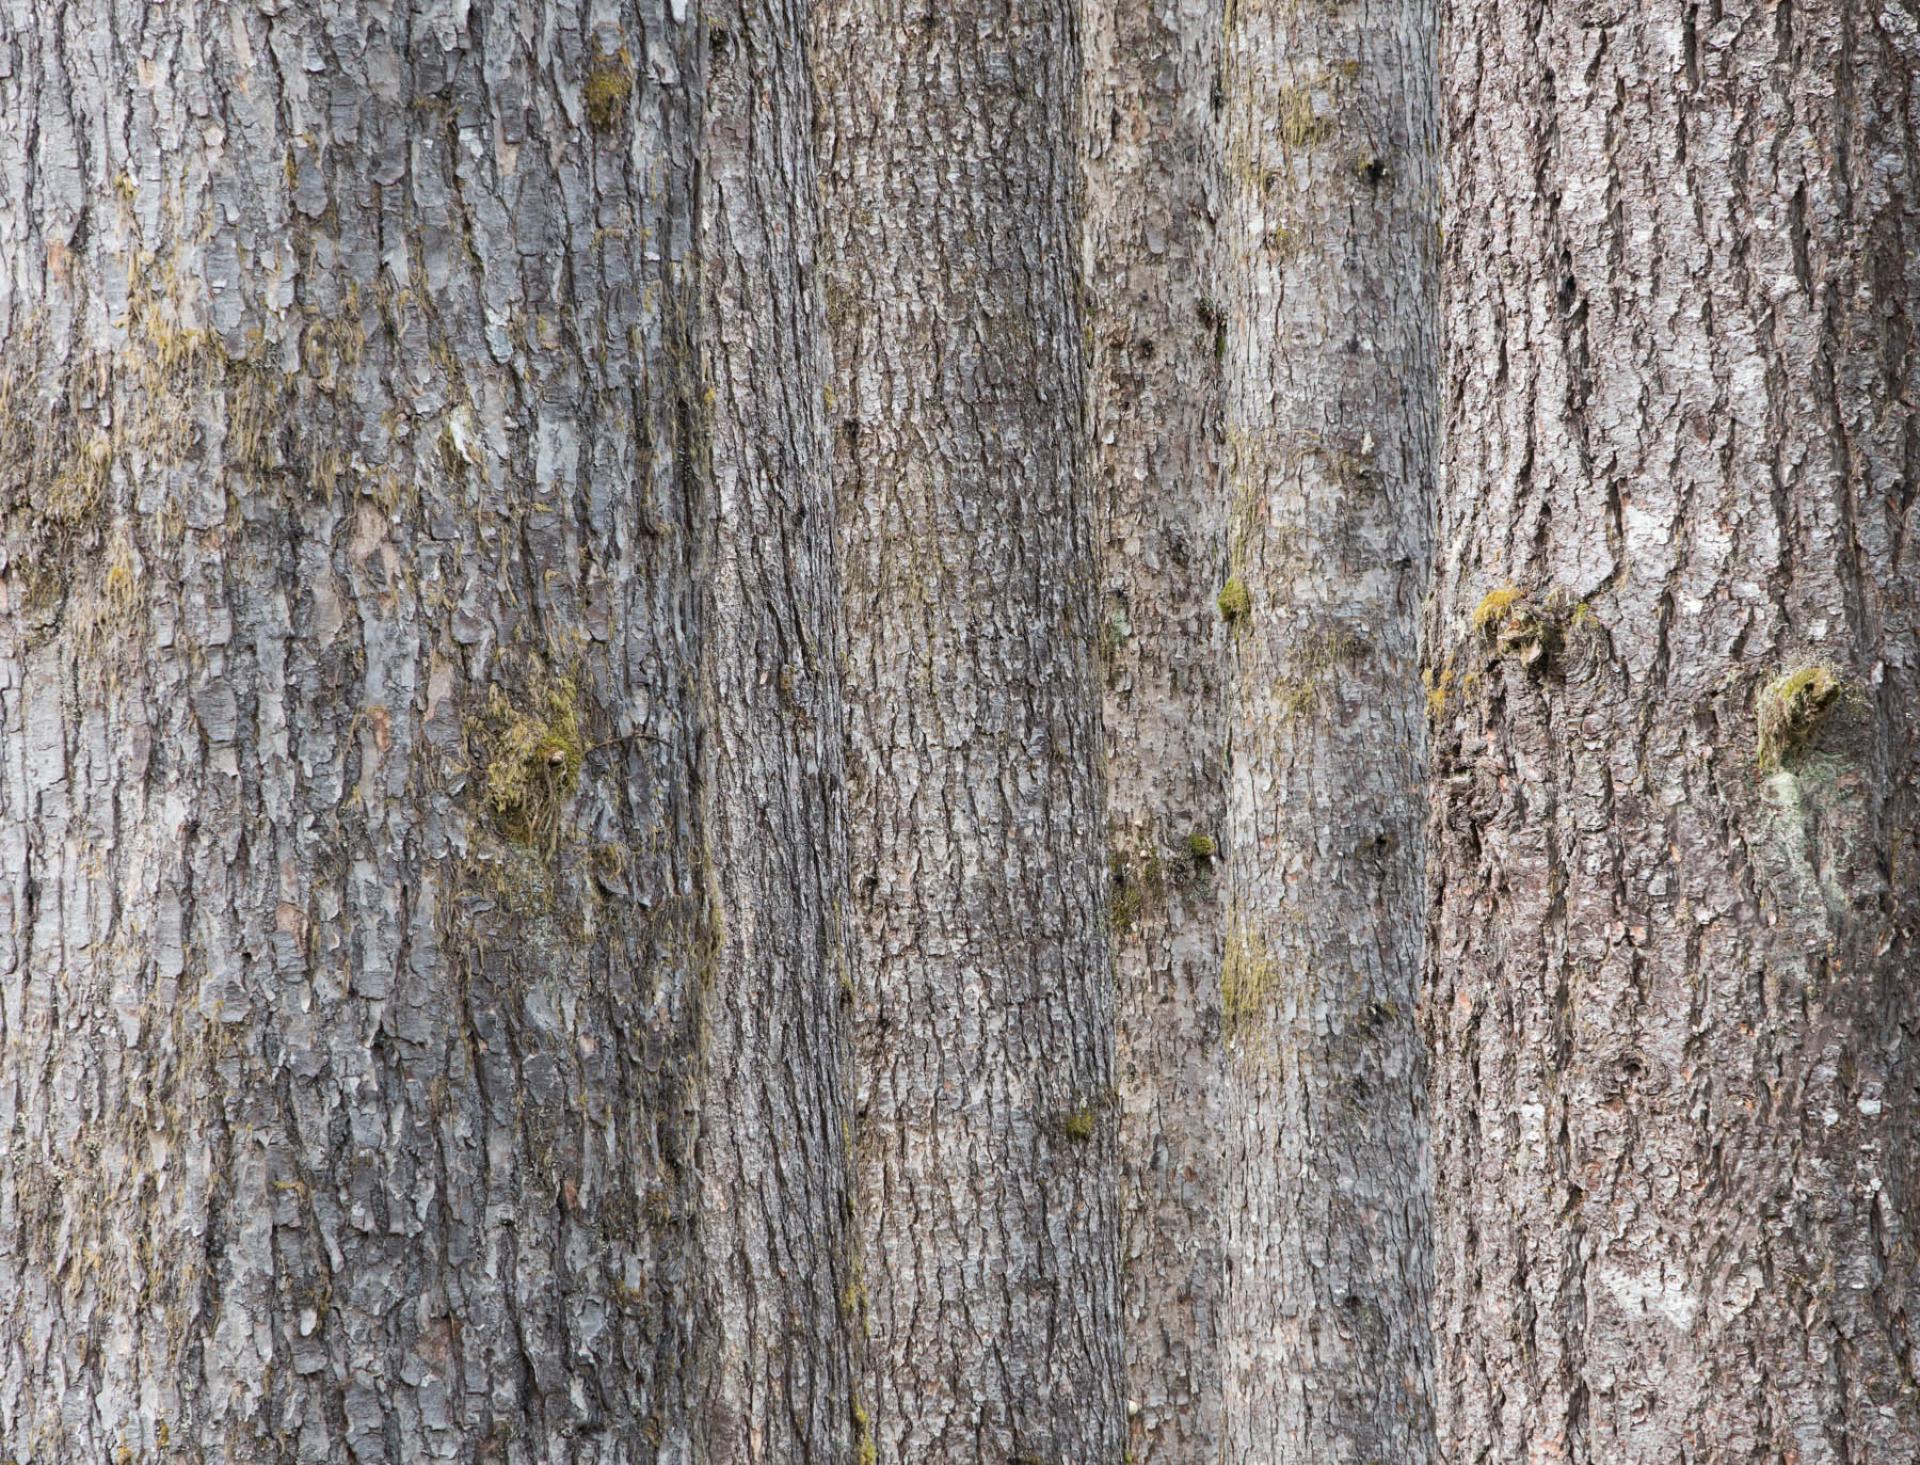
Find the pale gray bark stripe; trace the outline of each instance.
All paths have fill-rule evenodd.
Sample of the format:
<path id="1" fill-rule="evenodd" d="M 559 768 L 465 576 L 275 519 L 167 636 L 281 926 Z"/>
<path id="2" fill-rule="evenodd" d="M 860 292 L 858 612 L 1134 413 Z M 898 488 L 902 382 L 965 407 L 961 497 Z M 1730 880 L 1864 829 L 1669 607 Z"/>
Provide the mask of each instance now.
<path id="1" fill-rule="evenodd" d="M 1224 824 L 1224 636 L 1214 606 L 1224 551 L 1218 334 L 1222 328 L 1213 247 L 1222 183 L 1217 99 L 1223 14 L 1219 0 L 1105 0 L 1089 5 L 1082 147 L 1087 191 L 1084 243 L 1089 359 L 1089 454 L 1102 525 L 1100 649 L 1108 762 L 1109 907 L 1115 952 L 1123 1271 L 1130 1457 L 1136 1464 L 1215 1461 L 1219 1437 L 1221 1063 L 1219 982 Z"/>
<path id="2" fill-rule="evenodd" d="M 1227 173 L 1225 329 L 1228 549 L 1218 601 L 1232 654 L 1223 1013 L 1229 1059 L 1220 1209 L 1228 1268 L 1223 1314 L 1226 1461 L 1428 1461 L 1433 1455 L 1427 1304 L 1431 1280 L 1424 1063 L 1414 1014 L 1420 975 L 1422 710 L 1416 629 L 1426 582 L 1437 401 L 1434 6 L 1427 0 L 1368 0 L 1350 5 L 1234 4 L 1228 21 L 1223 99 Z"/>

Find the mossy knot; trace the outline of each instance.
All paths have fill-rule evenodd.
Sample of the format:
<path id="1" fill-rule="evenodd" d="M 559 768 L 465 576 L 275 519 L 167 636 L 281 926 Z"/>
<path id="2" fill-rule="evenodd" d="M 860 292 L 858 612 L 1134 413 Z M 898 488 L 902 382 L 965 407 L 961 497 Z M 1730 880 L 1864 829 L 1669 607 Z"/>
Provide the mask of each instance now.
<path id="1" fill-rule="evenodd" d="M 1846 683 L 1827 667 L 1813 664 L 1784 674 L 1765 685 L 1758 696 L 1756 708 L 1758 762 L 1763 772 L 1775 773 L 1804 753 L 1845 692 Z"/>
<path id="2" fill-rule="evenodd" d="M 1509 583 L 1487 593 L 1476 607 L 1472 617 L 1473 629 L 1483 634 L 1491 634 L 1506 618 L 1514 606 L 1522 600 L 1521 593 L 1517 587 Z"/>
<path id="3" fill-rule="evenodd" d="M 1471 615 L 1474 632 L 1493 642 L 1497 654 L 1516 656 L 1527 669 L 1533 669 L 1563 649 L 1567 617 L 1563 598 L 1558 591 L 1548 597 L 1545 609 L 1538 606 L 1515 586 L 1509 583 L 1487 593 Z"/>

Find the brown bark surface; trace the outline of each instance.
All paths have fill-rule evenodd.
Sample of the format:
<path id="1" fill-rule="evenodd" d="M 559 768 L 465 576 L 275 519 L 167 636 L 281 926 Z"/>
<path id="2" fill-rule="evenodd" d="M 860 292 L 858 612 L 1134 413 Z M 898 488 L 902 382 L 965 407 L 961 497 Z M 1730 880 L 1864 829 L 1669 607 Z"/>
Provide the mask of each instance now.
<path id="1" fill-rule="evenodd" d="M 1854 1465 L 1920 1458 L 1920 1394 L 1915 1377 L 1916 790 L 1920 781 L 1920 647 L 1916 647 L 1916 250 L 1920 245 L 1920 36 L 1910 7 L 1747 3 L 1675 7 L 1455 0 L 1447 10 L 1446 457 L 1434 630 L 1429 1023 L 1435 1045 L 1440 1435 L 1447 1458 L 1631 1465 L 1781 1461 Z"/>

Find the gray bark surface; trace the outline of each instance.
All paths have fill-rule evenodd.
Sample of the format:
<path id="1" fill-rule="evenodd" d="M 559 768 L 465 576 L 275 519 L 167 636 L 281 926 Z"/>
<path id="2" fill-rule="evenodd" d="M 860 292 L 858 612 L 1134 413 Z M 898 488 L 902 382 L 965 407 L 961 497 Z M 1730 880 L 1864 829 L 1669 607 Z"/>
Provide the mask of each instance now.
<path id="1" fill-rule="evenodd" d="M 1436 607 L 1428 968 L 1435 1063 L 1438 1393 L 1443 1451 L 1453 1461 L 1865 1464 L 1920 1459 L 1915 1347 L 1916 824 L 1920 763 L 1914 300 L 1920 297 L 1920 29 L 1911 6 L 1738 3 L 1674 8 L 1453 0 L 1447 11 L 1446 448 Z"/>
<path id="2" fill-rule="evenodd" d="M 1429 0 L 1374 0 L 1338 7 L 1237 0 L 1228 16 L 1223 93 L 1226 158 L 1224 341 L 1228 546 L 1219 606 L 1231 644 L 1223 1018 L 1228 1056 L 1220 1208 L 1225 1243 L 1223 1459 L 1238 1462 L 1423 1462 L 1433 1458 L 1428 1311 L 1431 1277 L 1424 1061 L 1415 1013 L 1420 978 L 1423 725 L 1417 634 L 1427 575 L 1437 415 L 1435 15 Z"/>
<path id="3" fill-rule="evenodd" d="M 1102 618 L 1098 630 L 1107 753 L 1109 870 L 1117 1006 L 1116 1077 L 1130 1458 L 1138 1465 L 1216 1460 L 1220 1409 L 1218 1323 L 1222 1278 L 1218 1209 L 1221 1073 L 1219 971 L 1223 923 L 1218 873 L 1224 814 L 1224 636 L 1213 604 L 1225 528 L 1220 486 L 1220 372 L 1213 244 L 1221 184 L 1216 95 L 1222 20 L 1220 0 L 1100 0 L 1088 5 L 1083 130 L 1090 468 L 1100 516 Z"/>
<path id="4" fill-rule="evenodd" d="M 852 1209 L 847 877 L 843 702 L 831 452 L 825 409 L 829 362 L 815 256 L 817 198 L 804 6 L 793 0 L 728 0 L 710 6 L 699 251 L 706 286 L 703 331 L 712 408 L 714 528 L 705 677 L 710 823 L 721 932 L 708 1003 L 699 1157 L 703 1232 L 716 1348 L 705 1462 L 850 1462 L 869 1434 L 855 1384 L 858 1293 Z"/>
<path id="5" fill-rule="evenodd" d="M 701 412 L 691 253 L 700 45 L 681 2 L 135 5 L 8 0 L 0 22 L 0 1086 L 0 1440 L 22 1460 L 688 1461 L 696 1368 L 697 1196 L 690 1167 L 700 993 L 715 945 L 697 778 Z"/>
<path id="6" fill-rule="evenodd" d="M 1078 45 L 1070 2 L 825 0 L 814 11 L 814 59 L 822 113 L 823 255 L 836 368 L 833 404 L 848 644 L 850 830 L 856 927 L 858 1169 L 876 1450 L 884 1461 L 1114 1462 L 1124 1450 L 1112 1082 L 1113 997 L 1104 896 L 1095 551 L 1082 433 L 1084 368 L 1077 286 L 1076 133 Z"/>

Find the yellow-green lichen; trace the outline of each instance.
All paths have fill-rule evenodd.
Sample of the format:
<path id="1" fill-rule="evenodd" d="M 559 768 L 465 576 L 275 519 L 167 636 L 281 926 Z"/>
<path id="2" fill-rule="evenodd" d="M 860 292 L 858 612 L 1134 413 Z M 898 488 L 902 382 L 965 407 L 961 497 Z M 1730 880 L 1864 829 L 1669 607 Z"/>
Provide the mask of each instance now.
<path id="1" fill-rule="evenodd" d="M 1779 676 L 1762 689 L 1756 703 L 1757 738 L 1756 753 L 1762 772 L 1775 773 L 1805 752 L 1847 689 L 1845 682 L 1826 666 L 1808 665 Z"/>
<path id="2" fill-rule="evenodd" d="M 1281 89 L 1277 109 L 1282 141 L 1290 149 L 1305 147 L 1325 140 L 1333 133 L 1333 123 L 1319 113 L 1315 103 L 1313 87 L 1305 85 L 1293 85 Z"/>
<path id="3" fill-rule="evenodd" d="M 1148 833 L 1140 835 L 1135 842 L 1120 841 L 1110 850 L 1108 863 L 1109 881 L 1108 915 L 1110 928 L 1117 935 L 1127 935 L 1137 923 L 1149 899 L 1157 899 L 1165 892 L 1168 873 L 1166 860 L 1157 838 Z"/>
<path id="4" fill-rule="evenodd" d="M 1510 611 L 1521 599 L 1521 593 L 1515 585 L 1509 583 L 1488 592 L 1481 600 L 1473 613 L 1472 624 L 1475 631 L 1488 635 L 1506 619 Z"/>
<path id="5" fill-rule="evenodd" d="M 1131 635 L 1130 622 L 1123 611 L 1116 610 L 1101 620 L 1096 646 L 1097 658 L 1104 675 L 1110 676 L 1114 670 L 1121 652 Z"/>
<path id="6" fill-rule="evenodd" d="M 1253 1028 L 1268 1012 L 1278 979 L 1278 968 L 1264 934 L 1238 912 L 1229 912 L 1220 981 L 1224 1034 L 1230 1039 Z"/>
<path id="7" fill-rule="evenodd" d="M 596 132 L 607 132 L 616 127 L 626 111 L 634 87 L 632 55 L 627 48 L 623 47 L 615 52 L 596 55 L 590 64 L 583 95 L 589 123 Z"/>
<path id="8" fill-rule="evenodd" d="M 1084 1102 L 1064 1116 L 1061 1122 L 1062 1131 L 1068 1139 L 1081 1143 L 1091 1140 L 1096 1131 L 1096 1120 L 1092 1106 Z"/>
<path id="9" fill-rule="evenodd" d="M 1250 591 L 1242 578 L 1237 574 L 1230 576 L 1217 596 L 1217 607 L 1222 618 L 1231 626 L 1237 627 L 1246 621 L 1250 614 L 1252 605 Z"/>
<path id="10" fill-rule="evenodd" d="M 1272 689 L 1276 717 L 1284 724 L 1311 713 L 1316 703 L 1318 694 L 1317 685 L 1310 679 L 1298 677 L 1281 677 L 1274 682 Z"/>
<path id="11" fill-rule="evenodd" d="M 1296 639 L 1290 648 L 1293 672 L 1276 679 L 1271 688 L 1275 718 L 1282 725 L 1307 716 L 1315 710 L 1329 677 L 1363 659 L 1372 650 L 1365 638 L 1341 626 L 1312 630 Z"/>
<path id="12" fill-rule="evenodd" d="M 857 1398 L 853 1403 L 851 1412 L 854 1428 L 856 1456 L 857 1465 L 877 1465 L 877 1447 L 873 1434 L 869 1412 Z"/>
<path id="13" fill-rule="evenodd" d="M 570 676 L 543 679 L 523 702 L 515 702 L 499 686 L 490 687 L 483 731 L 484 752 L 483 797 L 502 834 L 521 844 L 539 844 L 554 837 L 561 813 L 575 791 L 587 749 L 581 725 L 578 688 Z"/>
<path id="14" fill-rule="evenodd" d="M 853 1277 L 842 1290 L 840 1301 L 843 1315 L 864 1327 L 870 1300 L 863 1273 L 856 1264 Z"/>

